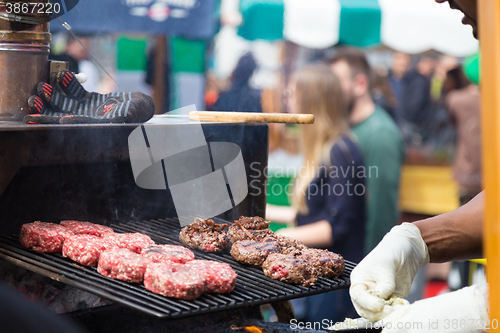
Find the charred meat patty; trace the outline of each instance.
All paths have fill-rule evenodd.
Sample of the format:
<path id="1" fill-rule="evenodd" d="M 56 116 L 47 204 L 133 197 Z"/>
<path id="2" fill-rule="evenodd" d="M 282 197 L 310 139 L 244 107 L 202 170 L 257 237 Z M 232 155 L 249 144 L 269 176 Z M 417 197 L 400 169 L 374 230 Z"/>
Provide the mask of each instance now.
<path id="1" fill-rule="evenodd" d="M 283 282 L 295 284 L 301 284 L 304 286 L 311 286 L 317 281 L 318 273 L 311 264 L 308 263 L 305 259 L 297 258 L 291 255 L 273 253 L 268 256 L 262 266 L 264 274 L 269 277 Z"/>
<path id="2" fill-rule="evenodd" d="M 248 240 L 244 240 L 238 241 L 232 245 L 230 253 L 233 258 L 238 262 L 256 266 L 261 266 L 266 259 L 269 254 L 274 253 L 279 253 L 281 249 L 279 243 L 276 239 L 272 237 L 268 237 L 261 240 L 262 241 Z"/>
<path id="3" fill-rule="evenodd" d="M 228 224 L 216 224 L 213 220 L 209 219 L 205 220 L 198 218 L 194 222 L 181 229 L 179 236 L 180 241 L 188 247 L 201 250 L 205 252 L 215 252 L 213 253 L 221 252 L 229 248 L 230 244 L 229 238 L 225 229 Z"/>
<path id="4" fill-rule="evenodd" d="M 336 253 L 331 252 L 327 250 L 318 249 L 312 248 L 308 248 L 303 250 L 301 254 L 296 257 L 302 259 L 303 259 L 310 263 L 318 272 L 320 276 L 327 277 L 338 277 L 342 275 L 344 271 L 345 267 L 345 262 L 342 256 Z"/>

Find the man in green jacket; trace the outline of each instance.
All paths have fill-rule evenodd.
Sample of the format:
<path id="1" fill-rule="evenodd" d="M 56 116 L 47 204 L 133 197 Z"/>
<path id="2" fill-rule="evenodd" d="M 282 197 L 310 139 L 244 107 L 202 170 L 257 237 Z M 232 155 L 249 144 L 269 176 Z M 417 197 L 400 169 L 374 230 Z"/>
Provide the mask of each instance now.
<path id="1" fill-rule="evenodd" d="M 401 167 L 404 159 L 405 151 L 404 144 L 397 126 L 387 112 L 375 104 L 370 93 L 370 85 L 371 69 L 363 52 L 352 48 L 342 48 L 328 62 L 334 72 L 340 80 L 349 111 L 352 131 L 358 140 L 358 144 L 363 154 L 366 169 L 367 203 L 367 218 L 365 242 L 365 253 L 369 253 L 382 239 L 385 234 L 398 222 L 399 215 L 398 204 L 398 196 Z"/>

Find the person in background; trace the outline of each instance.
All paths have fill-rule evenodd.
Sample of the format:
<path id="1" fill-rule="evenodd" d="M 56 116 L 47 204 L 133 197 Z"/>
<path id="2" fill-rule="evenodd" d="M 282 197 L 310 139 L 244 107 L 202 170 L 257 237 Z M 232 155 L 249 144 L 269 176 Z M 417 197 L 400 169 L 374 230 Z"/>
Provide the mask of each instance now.
<path id="1" fill-rule="evenodd" d="M 394 52 L 392 59 L 391 67 L 389 73 L 388 78 L 391 85 L 394 96 L 396 100 L 396 107 L 394 110 L 394 114 L 393 118 L 396 123 L 399 124 L 402 118 L 401 103 L 403 89 L 403 85 L 402 81 L 404 77 L 408 71 L 411 60 L 409 55 L 401 52 Z"/>
<path id="2" fill-rule="evenodd" d="M 372 91 L 371 91 L 375 104 L 379 106 L 388 112 L 388 113 L 397 124 L 398 122 L 396 110 L 397 110 L 398 102 L 395 95 L 390 82 L 388 75 L 387 69 L 383 66 L 375 69 L 374 74 L 374 81 Z"/>
<path id="3" fill-rule="evenodd" d="M 257 67 L 256 61 L 255 60 L 251 53 L 245 53 L 240 59 L 230 78 L 231 85 L 228 91 L 220 93 L 219 97 L 212 109 L 216 111 L 255 112 L 262 112 L 261 99 L 261 91 L 250 87 L 249 81 Z"/>
<path id="4" fill-rule="evenodd" d="M 457 67 L 447 72 L 444 86 L 447 92 L 445 99 L 446 107 L 457 129 L 457 148 L 455 160 L 453 168 L 454 174 L 454 178 L 459 185 L 460 191 L 460 201 L 461 205 L 466 203 L 481 192 L 481 140 L 480 135 L 481 131 L 480 122 L 480 96 L 479 87 L 471 83 L 465 76 L 461 67 Z"/>
<path id="5" fill-rule="evenodd" d="M 280 229 L 277 233 L 302 241 L 307 246 L 327 249 L 340 254 L 347 260 L 358 262 L 364 255 L 363 245 L 358 242 L 364 237 L 366 220 L 365 213 L 365 191 L 364 178 L 357 173 L 364 167 L 361 152 L 354 142 L 349 126 L 349 116 L 342 95 L 342 90 L 339 80 L 325 64 L 307 65 L 294 74 L 288 87 L 287 108 L 293 113 L 309 113 L 315 115 L 315 124 L 300 127 L 302 152 L 304 156 L 304 166 L 297 175 L 293 198 L 293 208 L 287 207 L 292 211 L 298 226 L 294 228 Z M 342 290 L 310 297 L 304 299 L 305 316 L 304 320 L 318 322 L 325 320 L 341 321 L 356 314 L 347 291 Z M 272 209 L 267 212 L 266 218 L 274 219 Z M 283 215 L 279 211 L 274 215 L 283 222 Z"/>
<path id="6" fill-rule="evenodd" d="M 431 87 L 430 91 L 432 100 L 436 102 L 440 102 L 445 91 L 444 83 L 446 79 L 447 73 L 452 69 L 457 67 L 458 63 L 457 58 L 449 55 L 443 55 L 437 60 L 435 68 L 434 73 L 431 79 Z"/>
<path id="7" fill-rule="evenodd" d="M 408 125 L 404 131 L 406 139 L 418 144 L 425 139 L 426 134 L 424 133 L 429 119 L 431 115 L 429 114 L 431 102 L 430 93 L 431 82 L 430 80 L 433 74 L 435 65 L 435 59 L 424 55 L 418 62 L 415 68 L 409 71 L 404 77 L 402 82 L 403 86 L 401 98 L 401 111 L 404 121 Z"/>
<path id="8" fill-rule="evenodd" d="M 85 73 L 87 77 L 86 82 L 81 84 L 85 89 L 90 92 L 94 92 L 99 90 L 99 73 L 96 67 L 89 59 L 89 54 L 87 50 L 91 51 L 91 38 L 88 36 L 78 36 L 78 38 L 85 48 L 75 39 L 71 36 L 69 36 L 66 43 L 65 53 L 74 59 L 78 64 L 78 71 L 75 73 Z"/>
<path id="9" fill-rule="evenodd" d="M 363 52 L 352 48 L 342 48 L 328 61 L 333 72 L 339 77 L 348 108 L 350 125 L 362 152 L 366 168 L 369 172 L 367 176 L 367 221 L 364 245 L 365 254 L 371 251 L 391 228 L 398 223 L 399 218 L 398 201 L 398 196 L 401 168 L 406 153 L 399 129 L 395 123 L 385 111 L 375 104 L 370 93 L 371 79 L 371 69 Z"/>

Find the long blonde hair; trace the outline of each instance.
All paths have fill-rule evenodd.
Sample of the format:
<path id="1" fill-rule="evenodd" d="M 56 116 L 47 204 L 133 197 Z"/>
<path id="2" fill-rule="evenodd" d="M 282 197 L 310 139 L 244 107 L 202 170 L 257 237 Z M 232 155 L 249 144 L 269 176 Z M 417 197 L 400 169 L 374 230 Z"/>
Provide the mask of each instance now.
<path id="1" fill-rule="evenodd" d="M 328 66 L 316 64 L 306 66 L 294 74 L 292 79 L 295 84 L 295 108 L 297 113 L 309 113 L 315 115 L 315 123 L 311 125 L 304 125 L 300 126 L 302 151 L 305 161 L 304 168 L 297 176 L 293 199 L 293 206 L 302 214 L 308 214 L 306 199 L 307 188 L 317 174 L 318 168 L 322 165 L 330 165 L 330 150 L 340 134 L 349 133 L 348 112 L 344 102 L 341 87 L 339 80 Z"/>

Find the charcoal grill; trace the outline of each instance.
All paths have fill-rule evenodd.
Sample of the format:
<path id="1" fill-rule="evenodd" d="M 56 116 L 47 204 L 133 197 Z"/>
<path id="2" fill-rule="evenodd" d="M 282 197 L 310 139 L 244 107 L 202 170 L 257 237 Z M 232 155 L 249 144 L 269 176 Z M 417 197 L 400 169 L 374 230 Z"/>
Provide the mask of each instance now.
<path id="1" fill-rule="evenodd" d="M 159 318 L 178 318 L 243 307 L 287 300 L 345 288 L 349 288 L 349 276 L 355 264 L 347 261 L 344 274 L 338 278 L 320 278 L 315 286 L 309 287 L 288 284 L 266 277 L 260 269 L 239 264 L 228 254 L 222 254 L 204 253 L 200 251 L 193 250 L 197 259 L 214 260 L 230 264 L 238 275 L 237 281 L 234 291 L 228 294 L 203 294 L 200 298 L 191 301 L 169 298 L 149 292 L 142 284 L 134 284 L 108 278 L 98 274 L 96 268 L 83 266 L 63 257 L 59 254 L 45 254 L 24 248 L 19 244 L 17 236 L 0 236 L 0 257 L 32 271 L 110 300 L 114 302 Z M 169 218 L 162 219 L 132 222 L 110 226 L 117 232 L 140 232 L 150 236 L 157 244 L 167 244 L 182 245 L 178 239 L 180 228 L 178 219 Z M 222 220 L 216 219 L 220 223 L 229 223 Z"/>

